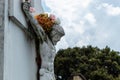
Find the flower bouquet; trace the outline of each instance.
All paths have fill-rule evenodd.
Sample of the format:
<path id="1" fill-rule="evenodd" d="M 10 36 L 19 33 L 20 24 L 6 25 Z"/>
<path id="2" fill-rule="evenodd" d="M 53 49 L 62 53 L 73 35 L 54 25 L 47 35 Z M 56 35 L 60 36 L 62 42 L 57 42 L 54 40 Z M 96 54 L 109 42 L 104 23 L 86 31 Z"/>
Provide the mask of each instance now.
<path id="1" fill-rule="evenodd" d="M 40 14 L 36 16 L 35 17 L 35 18 L 44 30 L 45 32 L 45 33 L 49 34 L 50 30 L 51 31 L 54 24 L 60 24 L 60 20 L 59 19 L 55 17 L 56 16 L 52 14 L 48 15 L 47 13 L 44 13 Z"/>

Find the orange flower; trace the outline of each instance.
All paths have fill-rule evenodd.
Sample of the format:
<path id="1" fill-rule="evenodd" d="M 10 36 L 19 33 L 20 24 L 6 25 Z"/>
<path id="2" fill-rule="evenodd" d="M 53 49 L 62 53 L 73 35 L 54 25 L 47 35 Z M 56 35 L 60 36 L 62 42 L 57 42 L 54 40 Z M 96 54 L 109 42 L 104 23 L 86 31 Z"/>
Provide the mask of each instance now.
<path id="1" fill-rule="evenodd" d="M 52 27 L 55 23 L 56 22 L 52 20 L 54 19 L 51 19 L 55 17 L 53 16 L 48 17 L 48 14 L 40 14 L 36 16 L 35 15 L 35 20 L 36 18 L 38 22 L 47 34 L 51 31 Z"/>

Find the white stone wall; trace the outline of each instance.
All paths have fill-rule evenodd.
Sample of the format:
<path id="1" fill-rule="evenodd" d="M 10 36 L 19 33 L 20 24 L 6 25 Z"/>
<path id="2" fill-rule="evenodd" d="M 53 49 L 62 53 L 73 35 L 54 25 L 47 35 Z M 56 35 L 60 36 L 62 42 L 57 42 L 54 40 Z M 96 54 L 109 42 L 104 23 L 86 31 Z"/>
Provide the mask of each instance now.
<path id="1" fill-rule="evenodd" d="M 6 1 L 5 4 L 5 14 L 4 19 L 5 17 L 4 36 L 4 79 L 1 79 L 0 77 L 0 80 L 36 80 L 36 76 L 37 68 L 35 58 L 36 57 L 34 41 L 29 39 L 24 33 L 18 26 L 18 25 L 13 22 L 8 16 L 10 15 L 8 15 L 9 7 L 8 9 L 9 5 L 9 1 L 11 0 L 4 0 Z M 41 12 L 42 12 L 41 3 L 40 5 L 40 0 L 34 0 L 34 2 L 33 2 L 35 7 L 39 7 L 41 8 L 37 8 L 38 13 Z M 17 15 L 19 13 L 23 14 L 22 13 L 22 12 L 17 11 L 18 5 L 17 8 L 13 8 L 17 10 L 14 13 L 18 16 L 15 16 L 20 20 L 22 15 Z M 19 2 L 19 0 L 14 0 L 17 1 Z M 14 7 L 16 6 L 15 4 Z M 24 18 L 23 20 L 24 21 Z M 21 22 L 22 20 L 20 21 Z"/>
<path id="2" fill-rule="evenodd" d="M 0 0 L 0 80 L 3 80 L 3 76 L 4 62 L 4 16 L 3 18 L 4 14 L 4 0 Z"/>
<path id="3" fill-rule="evenodd" d="M 4 76 L 5 79 L 3 80 L 36 80 L 36 69 L 35 56 L 35 52 L 34 45 L 25 35 L 12 21 L 9 22 L 9 26 L 5 29 L 9 29 L 4 31 L 7 31 L 5 37 L 6 41 L 5 39 L 5 51 L 4 56 L 5 54 L 4 61 L 5 59 L 4 67 L 5 71 L 4 69 L 5 74 L 4 72 L 5 75 Z"/>

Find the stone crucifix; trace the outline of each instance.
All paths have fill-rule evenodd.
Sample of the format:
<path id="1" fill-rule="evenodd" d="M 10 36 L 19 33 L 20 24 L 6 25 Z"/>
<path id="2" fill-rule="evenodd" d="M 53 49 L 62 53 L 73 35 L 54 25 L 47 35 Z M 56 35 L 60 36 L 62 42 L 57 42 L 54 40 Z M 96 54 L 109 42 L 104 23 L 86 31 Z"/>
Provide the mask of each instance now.
<path id="1" fill-rule="evenodd" d="M 21 26 L 22 30 L 31 38 L 35 40 L 36 51 L 38 58 L 37 57 L 38 71 L 38 78 L 36 79 L 41 80 L 56 80 L 54 74 L 54 60 L 56 53 L 55 46 L 56 44 L 61 38 L 65 34 L 63 28 L 59 25 L 61 24 L 54 24 L 51 31 L 50 31 L 49 35 L 45 33 L 44 29 L 42 28 L 38 22 L 33 16 L 30 12 L 29 10 L 31 6 L 31 5 L 30 1 L 26 0 L 23 0 L 22 4 L 21 7 L 22 5 L 22 10 L 25 16 L 27 24 L 28 24 L 28 29 L 24 27 Z"/>

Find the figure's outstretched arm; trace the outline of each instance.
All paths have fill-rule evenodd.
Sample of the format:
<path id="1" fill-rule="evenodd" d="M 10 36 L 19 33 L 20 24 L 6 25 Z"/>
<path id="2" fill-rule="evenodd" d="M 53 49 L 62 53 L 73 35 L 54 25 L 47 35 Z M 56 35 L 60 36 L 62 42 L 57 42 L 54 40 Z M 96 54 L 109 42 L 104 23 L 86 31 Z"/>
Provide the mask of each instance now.
<path id="1" fill-rule="evenodd" d="M 43 41 L 44 41 L 45 33 L 44 31 L 37 21 L 31 14 L 29 10 L 31 6 L 31 3 L 28 1 L 26 1 L 22 3 L 22 9 L 26 17 L 29 21 L 31 25 L 31 26 L 34 30 L 34 31 L 36 34 L 38 39 L 42 40 Z"/>

